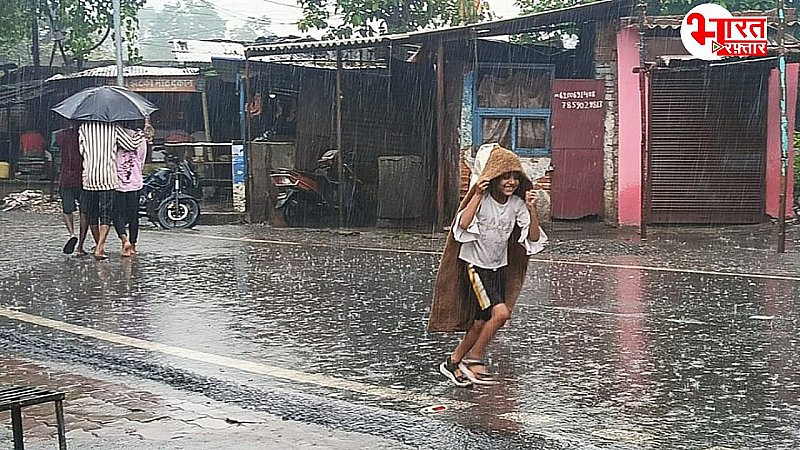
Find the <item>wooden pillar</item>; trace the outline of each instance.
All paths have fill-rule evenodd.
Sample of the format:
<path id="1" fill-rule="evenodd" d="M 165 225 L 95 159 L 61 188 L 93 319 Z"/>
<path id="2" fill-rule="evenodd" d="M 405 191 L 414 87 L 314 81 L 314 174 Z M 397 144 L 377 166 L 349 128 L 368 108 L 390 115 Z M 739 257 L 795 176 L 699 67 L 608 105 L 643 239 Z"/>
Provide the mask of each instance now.
<path id="1" fill-rule="evenodd" d="M 787 198 L 786 194 L 788 181 L 787 179 L 788 165 L 789 141 L 787 113 L 787 99 L 786 62 L 785 29 L 786 23 L 784 9 L 784 0 L 778 0 L 777 5 L 779 17 L 778 44 L 780 93 L 781 165 L 780 190 L 779 199 L 778 228 L 778 238 L 777 253 L 784 253 L 786 242 L 786 220 Z"/>
<path id="2" fill-rule="evenodd" d="M 643 3 L 639 5 L 639 22 L 638 26 L 639 42 L 639 63 L 638 72 L 640 99 L 641 137 L 641 177 L 640 182 L 641 196 L 640 203 L 641 207 L 640 216 L 640 238 L 645 241 L 648 237 L 647 230 L 649 223 L 649 216 L 650 206 L 648 200 L 650 196 L 650 180 L 652 179 L 650 171 L 648 142 L 647 137 L 649 132 L 648 128 L 649 122 L 648 118 L 650 112 L 647 106 L 650 94 L 647 90 L 648 86 L 647 77 L 645 37 L 646 11 L 647 4 Z"/>
<path id="3" fill-rule="evenodd" d="M 447 173 L 446 156 L 446 115 L 445 92 L 444 64 L 445 59 L 443 42 L 439 41 L 437 48 L 436 73 L 437 92 L 436 97 L 437 133 L 437 213 L 436 225 L 438 229 L 442 229 L 445 225 L 445 202 Z"/>
<path id="4" fill-rule="evenodd" d="M 208 98 L 205 83 L 204 88 L 201 93 L 202 99 L 202 107 L 204 123 L 205 142 L 212 142 L 212 138 L 209 113 Z"/>
<path id="5" fill-rule="evenodd" d="M 272 199 L 270 190 L 272 187 L 272 183 L 270 175 L 271 167 L 271 150 L 270 143 L 266 142 L 252 142 L 248 149 L 249 163 L 248 170 L 250 184 L 246 199 L 249 200 L 248 219 L 250 223 L 254 223 L 271 222 L 271 215 L 272 211 L 271 202 Z"/>
<path id="6" fill-rule="evenodd" d="M 237 83 L 239 90 L 239 104 L 240 134 L 245 153 L 246 168 L 245 191 L 245 210 L 249 215 L 253 207 L 253 173 L 254 169 L 253 164 L 252 150 L 249 141 L 249 124 L 247 106 L 249 91 L 249 60 L 245 58 L 244 69 L 237 74 Z"/>
<path id="7" fill-rule="evenodd" d="M 337 190 L 338 196 L 338 223 L 339 227 L 346 226 L 345 217 L 344 192 L 344 176 L 343 165 L 344 151 L 342 147 L 342 71 L 343 67 L 342 60 L 342 54 L 341 50 L 337 50 L 336 57 L 336 126 L 336 139 L 338 154 L 337 164 L 338 176 L 338 186 Z"/>

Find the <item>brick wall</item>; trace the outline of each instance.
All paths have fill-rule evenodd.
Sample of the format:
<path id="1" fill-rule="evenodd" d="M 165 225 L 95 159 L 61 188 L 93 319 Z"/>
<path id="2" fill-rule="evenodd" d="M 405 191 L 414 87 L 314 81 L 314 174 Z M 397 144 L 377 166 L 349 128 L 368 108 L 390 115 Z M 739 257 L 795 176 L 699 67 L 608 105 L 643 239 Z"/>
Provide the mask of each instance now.
<path id="1" fill-rule="evenodd" d="M 606 107 L 605 118 L 604 151 L 603 161 L 604 167 L 604 221 L 610 225 L 618 225 L 618 152 L 619 144 L 618 123 L 617 68 L 616 33 L 620 23 L 616 22 L 598 23 L 595 47 L 596 79 L 605 81 L 605 101 Z"/>

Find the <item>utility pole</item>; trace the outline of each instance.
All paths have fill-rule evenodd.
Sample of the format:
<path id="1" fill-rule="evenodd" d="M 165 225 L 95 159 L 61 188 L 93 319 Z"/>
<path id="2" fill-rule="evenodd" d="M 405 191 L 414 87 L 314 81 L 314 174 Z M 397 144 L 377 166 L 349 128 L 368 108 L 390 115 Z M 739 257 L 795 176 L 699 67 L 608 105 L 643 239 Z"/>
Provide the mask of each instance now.
<path id="1" fill-rule="evenodd" d="M 37 78 L 39 73 L 41 64 L 40 59 L 39 27 L 38 21 L 39 17 L 38 10 L 38 2 L 35 0 L 31 0 L 31 8 L 32 14 L 31 31 L 32 45 L 31 50 L 34 69 Z"/>
<path id="2" fill-rule="evenodd" d="M 121 19 L 121 9 L 120 0 L 113 0 L 113 13 L 114 27 L 115 43 L 116 57 L 117 79 L 117 86 L 124 86 L 122 51 Z"/>
<path id="3" fill-rule="evenodd" d="M 445 79 L 444 67 L 445 63 L 445 48 L 441 38 L 437 44 L 435 72 L 436 78 L 436 105 L 437 161 L 437 175 L 436 230 L 442 230 L 446 225 L 445 215 L 446 203 L 447 181 L 448 159 L 446 154 L 447 148 L 447 143 L 445 134 L 446 120 Z"/>
<path id="4" fill-rule="evenodd" d="M 779 238 L 777 248 L 778 253 L 785 253 L 786 229 L 786 198 L 787 182 L 788 160 L 788 147 L 789 143 L 787 114 L 786 75 L 785 21 L 784 8 L 784 0 L 777 0 L 777 4 L 779 23 L 778 34 L 779 58 L 780 98 L 781 128 L 781 170 L 778 221 L 778 230 Z"/>
<path id="5" fill-rule="evenodd" d="M 338 225 L 340 228 L 348 225 L 345 213 L 344 195 L 345 177 L 343 165 L 344 151 L 342 147 L 343 134 L 342 133 L 342 102 L 343 92 L 342 79 L 343 63 L 341 50 L 336 50 L 336 100 L 335 104 L 336 108 L 336 146 L 338 151 L 337 166 L 338 181 L 337 198 L 339 207 L 338 212 Z"/>
<path id="6" fill-rule="evenodd" d="M 641 198 L 640 202 L 641 206 L 640 211 L 640 238 L 645 241 L 648 237 L 648 227 L 650 207 L 650 182 L 651 178 L 650 169 L 650 160 L 648 140 L 649 132 L 649 110 L 648 106 L 649 96 L 647 90 L 648 82 L 647 84 L 648 69 L 646 63 L 645 30 L 647 2 L 642 2 L 638 4 L 639 10 L 638 32 L 639 36 L 639 67 L 633 70 L 638 73 L 640 98 L 641 132 L 641 173 L 640 184 Z"/>

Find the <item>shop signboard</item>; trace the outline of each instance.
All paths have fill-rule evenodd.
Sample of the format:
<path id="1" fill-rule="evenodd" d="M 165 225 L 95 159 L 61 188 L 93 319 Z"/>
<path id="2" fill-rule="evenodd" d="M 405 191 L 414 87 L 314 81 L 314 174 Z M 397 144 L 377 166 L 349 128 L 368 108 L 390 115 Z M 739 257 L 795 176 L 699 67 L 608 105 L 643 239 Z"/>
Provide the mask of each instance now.
<path id="1" fill-rule="evenodd" d="M 125 79 L 125 86 L 129 89 L 136 92 L 179 92 L 194 93 L 199 92 L 198 87 L 198 82 L 197 77 L 130 77 Z"/>

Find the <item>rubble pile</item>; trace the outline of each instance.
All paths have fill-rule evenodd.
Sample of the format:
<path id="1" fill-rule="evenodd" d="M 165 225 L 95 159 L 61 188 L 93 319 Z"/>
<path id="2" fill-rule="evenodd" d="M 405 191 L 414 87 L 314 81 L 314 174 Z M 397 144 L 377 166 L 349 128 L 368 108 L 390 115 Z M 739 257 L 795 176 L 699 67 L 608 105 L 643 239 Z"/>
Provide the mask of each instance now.
<path id="1" fill-rule="evenodd" d="M 2 211 L 4 212 L 17 209 L 23 209 L 27 211 L 37 212 L 52 213 L 59 212 L 61 209 L 58 199 L 52 201 L 41 190 L 26 190 L 21 192 L 8 194 L 3 200 Z"/>

